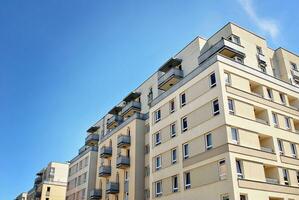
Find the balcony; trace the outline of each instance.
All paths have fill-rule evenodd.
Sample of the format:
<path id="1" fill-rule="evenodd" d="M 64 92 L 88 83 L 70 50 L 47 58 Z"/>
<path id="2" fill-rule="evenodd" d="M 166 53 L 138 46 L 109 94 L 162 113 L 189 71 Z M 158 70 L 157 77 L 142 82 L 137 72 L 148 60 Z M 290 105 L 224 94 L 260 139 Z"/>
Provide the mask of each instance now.
<path id="1" fill-rule="evenodd" d="M 127 118 L 128 118 L 134 114 L 134 113 L 142 111 L 141 110 L 141 103 L 137 101 L 129 101 L 131 102 L 127 102 L 127 103 L 123 108 L 121 112 L 122 117 Z"/>
<path id="2" fill-rule="evenodd" d="M 99 176 L 102 177 L 106 177 L 111 176 L 111 166 L 107 166 L 103 165 L 99 167 Z"/>
<path id="3" fill-rule="evenodd" d="M 106 194 L 118 194 L 119 192 L 119 183 L 115 182 L 109 182 L 107 185 L 106 190 Z"/>
<path id="4" fill-rule="evenodd" d="M 180 81 L 183 77 L 183 71 L 181 69 L 175 68 L 173 68 L 171 69 L 162 75 L 158 78 L 158 88 L 161 90 L 166 91 L 172 87 L 174 85 Z"/>
<path id="5" fill-rule="evenodd" d="M 102 190 L 98 189 L 93 189 L 92 191 L 91 189 L 89 196 L 89 200 L 98 200 L 102 198 Z"/>
<path id="6" fill-rule="evenodd" d="M 41 176 L 37 176 L 35 179 L 34 184 L 37 185 L 41 183 L 42 181 L 42 177 Z"/>
<path id="7" fill-rule="evenodd" d="M 121 148 L 125 148 L 129 146 L 130 146 L 130 136 L 128 135 L 122 135 L 118 137 L 117 142 L 117 147 Z"/>
<path id="8" fill-rule="evenodd" d="M 107 158 L 112 156 L 112 147 L 102 147 L 100 150 L 100 157 L 103 158 Z"/>
<path id="9" fill-rule="evenodd" d="M 287 96 L 289 102 L 289 106 L 294 109 L 297 110 L 299 109 L 299 99 L 295 97 L 288 95 Z"/>
<path id="10" fill-rule="evenodd" d="M 232 59 L 233 58 L 238 57 L 245 58 L 244 47 L 240 45 L 223 38 L 219 41 L 219 42 L 212 46 L 206 51 L 199 56 L 198 61 L 200 65 L 202 63 L 210 57 L 217 53 L 218 53 L 224 56 Z"/>
<path id="11" fill-rule="evenodd" d="M 295 69 L 291 70 L 291 73 L 293 77 L 295 80 L 299 80 L 299 71 L 297 70 L 293 70 Z"/>
<path id="12" fill-rule="evenodd" d="M 264 171 L 266 183 L 273 184 L 279 184 L 279 175 L 278 168 L 276 166 L 268 165 L 264 165 Z"/>
<path id="13" fill-rule="evenodd" d="M 107 120 L 107 129 L 112 129 L 116 127 L 122 123 L 123 122 L 123 118 L 121 116 L 117 115 L 113 115 L 112 117 Z"/>
<path id="14" fill-rule="evenodd" d="M 119 156 L 117 159 L 116 164 L 117 166 L 115 167 L 119 168 L 124 169 L 130 166 L 130 158 L 127 156 Z"/>
<path id="15" fill-rule="evenodd" d="M 272 137 L 265 135 L 259 135 L 259 140 L 261 152 L 262 151 L 270 153 L 274 153 L 274 146 Z"/>
<path id="16" fill-rule="evenodd" d="M 265 55 L 261 54 L 257 54 L 257 58 L 259 65 L 267 67 L 265 66 L 267 66 L 266 61 L 267 61 Z"/>
<path id="17" fill-rule="evenodd" d="M 90 146 L 94 146 L 98 144 L 99 140 L 99 135 L 94 133 L 92 133 L 88 135 L 85 140 L 85 145 Z"/>

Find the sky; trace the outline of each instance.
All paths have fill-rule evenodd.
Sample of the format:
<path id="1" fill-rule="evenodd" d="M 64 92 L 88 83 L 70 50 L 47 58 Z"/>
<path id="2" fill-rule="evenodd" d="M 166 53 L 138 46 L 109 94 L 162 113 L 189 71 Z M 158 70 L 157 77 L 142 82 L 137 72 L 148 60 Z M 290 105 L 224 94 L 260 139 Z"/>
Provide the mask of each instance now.
<path id="1" fill-rule="evenodd" d="M 291 0 L 286 3 L 276 0 L 211 0 L 207 1 L 191 0 L 134 0 L 119 1 L 113 0 L 52 0 L 48 1 L 34 0 L 0 0 L 0 158 L 0 200 L 12 200 L 20 193 L 28 190 L 32 187 L 36 172 L 52 161 L 64 162 L 72 159 L 84 143 L 87 129 L 97 121 L 125 96 L 159 68 L 167 59 L 174 55 L 198 35 L 208 38 L 228 22 L 234 22 L 266 38 L 270 47 L 275 49 L 281 46 L 299 54 L 299 16 L 298 11 L 299 1 Z"/>

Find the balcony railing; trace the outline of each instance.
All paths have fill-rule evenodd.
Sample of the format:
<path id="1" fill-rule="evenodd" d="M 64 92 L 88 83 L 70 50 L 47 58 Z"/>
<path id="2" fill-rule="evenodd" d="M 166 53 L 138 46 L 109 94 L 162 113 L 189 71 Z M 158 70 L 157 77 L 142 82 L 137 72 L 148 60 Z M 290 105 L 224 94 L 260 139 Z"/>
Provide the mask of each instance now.
<path id="1" fill-rule="evenodd" d="M 130 166 L 130 158 L 127 156 L 119 156 L 117 159 L 117 163 L 116 161 L 117 168 L 126 168 Z"/>
<path id="2" fill-rule="evenodd" d="M 274 152 L 272 148 L 266 147 L 260 147 L 261 151 L 268 152 L 269 153 L 273 153 Z"/>
<path id="3" fill-rule="evenodd" d="M 183 71 L 177 68 L 171 68 L 170 70 L 158 78 L 158 85 L 159 89 L 164 90 L 164 91 L 169 89 L 170 87 L 174 85 L 178 82 L 183 78 Z"/>
<path id="4" fill-rule="evenodd" d="M 115 194 L 119 193 L 119 183 L 115 182 L 110 182 L 107 184 L 106 193 L 109 194 Z"/>
<path id="5" fill-rule="evenodd" d="M 111 166 L 105 166 L 103 165 L 99 167 L 99 176 L 102 177 L 106 177 L 111 175 Z"/>
<path id="6" fill-rule="evenodd" d="M 257 54 L 257 58 L 259 62 L 259 64 L 261 64 L 265 66 L 266 64 L 266 59 L 265 55 L 261 54 Z"/>
<path id="7" fill-rule="evenodd" d="M 102 147 L 100 150 L 100 157 L 103 158 L 107 158 L 111 156 L 112 156 L 112 147 Z"/>
<path id="8" fill-rule="evenodd" d="M 255 121 L 263 124 L 266 124 L 267 126 L 268 123 L 269 122 L 263 119 L 257 118 L 254 120 L 257 120 Z"/>
<path id="9" fill-rule="evenodd" d="M 109 128 L 117 126 L 121 123 L 123 122 L 123 118 L 121 116 L 117 115 L 113 115 L 112 117 L 107 120 L 107 128 Z"/>
<path id="10" fill-rule="evenodd" d="M 128 115 L 132 116 L 134 113 L 134 112 L 142 110 L 141 109 L 141 103 L 137 101 L 132 101 L 128 103 L 127 102 L 126 106 L 124 106 L 121 112 L 121 114 L 124 118 L 125 117 Z M 133 112 L 131 112 L 132 110 Z"/>
<path id="11" fill-rule="evenodd" d="M 118 137 L 117 142 L 117 146 L 123 148 L 121 147 L 126 147 L 130 145 L 130 136 L 128 135 L 122 135 Z"/>
<path id="12" fill-rule="evenodd" d="M 85 144 L 89 146 L 93 146 L 97 144 L 99 140 L 99 135 L 94 133 L 93 133 L 91 134 L 90 134 L 86 137 L 85 142 Z"/>
<path id="13" fill-rule="evenodd" d="M 91 200 L 96 200 L 101 199 L 102 195 L 102 190 L 100 189 L 94 189 L 90 191 L 89 198 Z"/>
<path id="14" fill-rule="evenodd" d="M 272 184 L 279 184 L 279 183 L 278 179 L 270 178 L 266 178 L 266 182 Z"/>

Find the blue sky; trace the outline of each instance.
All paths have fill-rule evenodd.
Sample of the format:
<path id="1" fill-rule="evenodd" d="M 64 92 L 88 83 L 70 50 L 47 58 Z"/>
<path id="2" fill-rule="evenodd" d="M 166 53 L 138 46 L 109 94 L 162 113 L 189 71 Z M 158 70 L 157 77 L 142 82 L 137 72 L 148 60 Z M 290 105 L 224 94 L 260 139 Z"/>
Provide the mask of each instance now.
<path id="1" fill-rule="evenodd" d="M 217 0 L 206 1 L 190 0 L 115 1 L 84 0 L 53 0 L 49 1 L 31 0 L 24 1 L 16 0 L 0 0 L 0 131 L 1 135 L 0 146 L 1 165 L 0 172 L 0 197 L 4 200 L 11 200 L 20 192 L 29 190 L 32 186 L 35 173 L 50 161 L 66 161 L 72 158 L 83 144 L 86 130 L 122 98 L 149 76 L 166 60 L 177 52 L 198 35 L 207 38 L 228 22 L 232 21 L 260 34 L 268 39 L 268 43 L 273 49 L 282 46 L 299 54 L 299 16 L 298 12 L 299 2 L 295 0 L 282 4 L 278 1 L 238 0 L 221 1 Z"/>

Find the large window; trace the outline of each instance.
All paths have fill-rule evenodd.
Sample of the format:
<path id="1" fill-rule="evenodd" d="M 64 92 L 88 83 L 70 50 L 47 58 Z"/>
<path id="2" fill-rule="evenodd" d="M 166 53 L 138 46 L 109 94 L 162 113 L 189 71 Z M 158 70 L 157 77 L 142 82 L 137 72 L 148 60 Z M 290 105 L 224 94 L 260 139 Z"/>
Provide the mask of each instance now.
<path id="1" fill-rule="evenodd" d="M 182 128 L 182 132 L 184 132 L 188 130 L 188 126 L 187 117 L 183 117 L 181 121 L 182 121 L 181 124 Z"/>
<path id="2" fill-rule="evenodd" d="M 183 158 L 186 159 L 189 157 L 189 145 L 190 144 L 186 143 L 184 144 L 183 145 Z"/>
<path id="3" fill-rule="evenodd" d="M 214 116 L 219 114 L 220 112 L 219 103 L 217 98 L 216 101 L 215 99 L 212 103 L 213 109 L 213 114 Z"/>
<path id="4" fill-rule="evenodd" d="M 178 192 L 178 177 L 177 176 L 178 175 L 172 177 L 172 191 L 174 192 Z"/>
<path id="5" fill-rule="evenodd" d="M 216 86 L 216 77 L 215 73 L 211 73 L 213 74 L 210 74 L 210 87 L 212 88 Z"/>
<path id="6" fill-rule="evenodd" d="M 208 150 L 212 149 L 213 146 L 212 141 L 212 134 L 210 133 L 208 134 L 206 134 L 205 137 L 206 150 Z"/>
<path id="7" fill-rule="evenodd" d="M 155 185 L 155 193 L 156 197 L 158 197 L 162 195 L 162 181 L 157 181 Z"/>
<path id="8" fill-rule="evenodd" d="M 190 172 L 186 172 L 184 177 L 185 179 L 185 189 L 190 189 L 191 187 L 191 181 Z"/>

